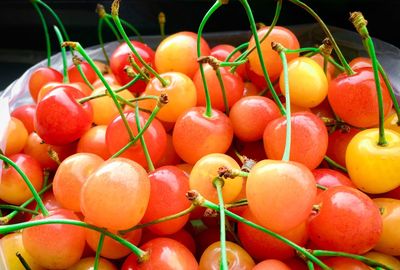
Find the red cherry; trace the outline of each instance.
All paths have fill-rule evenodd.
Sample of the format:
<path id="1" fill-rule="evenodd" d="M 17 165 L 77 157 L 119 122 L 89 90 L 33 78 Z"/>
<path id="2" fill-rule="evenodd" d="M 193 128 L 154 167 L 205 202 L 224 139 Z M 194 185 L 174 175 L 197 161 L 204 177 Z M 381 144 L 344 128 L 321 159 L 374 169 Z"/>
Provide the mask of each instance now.
<path id="1" fill-rule="evenodd" d="M 36 109 L 36 105 L 34 104 L 26 104 L 17 107 L 11 112 L 11 116 L 16 118 L 22 121 L 29 134 L 34 131 L 34 117 Z"/>
<path id="2" fill-rule="evenodd" d="M 80 66 L 87 80 L 91 83 L 95 82 L 98 77 L 97 76 L 97 75 L 93 69 L 88 62 L 84 61 L 82 62 L 81 62 Z M 68 69 L 68 76 L 70 83 L 74 83 L 78 82 L 85 83 L 85 81 L 80 73 L 78 69 L 75 65 L 71 65 Z"/>
<path id="3" fill-rule="evenodd" d="M 36 103 L 38 95 L 38 94 L 41 88 L 46 84 L 50 82 L 56 82 L 61 83 L 63 80 L 63 75 L 57 70 L 53 68 L 49 67 L 41 67 L 33 71 L 29 78 L 29 82 L 28 83 L 31 96 Z"/>

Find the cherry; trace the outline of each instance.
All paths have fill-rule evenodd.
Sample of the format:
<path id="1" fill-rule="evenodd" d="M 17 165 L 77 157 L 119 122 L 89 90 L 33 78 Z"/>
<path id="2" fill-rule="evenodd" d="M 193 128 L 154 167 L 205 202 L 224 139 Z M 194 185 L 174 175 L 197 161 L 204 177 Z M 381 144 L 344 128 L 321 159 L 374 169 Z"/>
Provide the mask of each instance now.
<path id="1" fill-rule="evenodd" d="M 97 75 L 88 62 L 84 61 L 80 62 L 80 66 L 89 83 L 93 83 L 97 78 Z M 80 73 L 78 69 L 75 65 L 72 65 L 67 69 L 69 81 L 72 83 L 80 82 L 81 83 L 85 83 L 85 81 Z"/>
<path id="2" fill-rule="evenodd" d="M 8 156 L 21 152 L 25 146 L 28 138 L 28 132 L 22 121 L 17 118 L 11 116 L 7 127 L 5 145 L 5 154 Z"/>
<path id="3" fill-rule="evenodd" d="M 53 68 L 49 67 L 41 67 L 36 69 L 30 74 L 28 85 L 31 97 L 32 97 L 35 102 L 37 101 L 37 97 L 40 90 L 44 85 L 50 82 L 54 82 L 61 83 L 63 80 L 63 75 L 57 70 Z"/>
<path id="4" fill-rule="evenodd" d="M 94 126 L 84 133 L 78 141 L 77 146 L 76 152 L 81 153 L 91 153 L 95 154 L 99 156 L 105 160 L 111 157 L 111 155 L 108 150 L 106 143 L 106 135 L 107 125 L 97 125 L 99 126 Z"/>
<path id="5" fill-rule="evenodd" d="M 225 61 L 228 56 L 232 53 L 235 48 L 235 47 L 229 44 L 222 43 L 215 46 L 211 48 L 210 52 L 210 56 L 214 57 L 220 61 Z M 238 66 L 236 70 L 237 74 L 242 77 L 243 80 L 247 79 L 246 78 L 246 69 L 245 64 Z M 234 62 L 233 61 L 240 56 L 240 52 L 236 52 L 230 59 L 230 62 Z"/>
<path id="6" fill-rule="evenodd" d="M 22 121 L 28 133 L 29 134 L 34 131 L 34 117 L 36 108 L 36 104 L 25 104 L 19 106 L 12 111 L 10 115 Z"/>

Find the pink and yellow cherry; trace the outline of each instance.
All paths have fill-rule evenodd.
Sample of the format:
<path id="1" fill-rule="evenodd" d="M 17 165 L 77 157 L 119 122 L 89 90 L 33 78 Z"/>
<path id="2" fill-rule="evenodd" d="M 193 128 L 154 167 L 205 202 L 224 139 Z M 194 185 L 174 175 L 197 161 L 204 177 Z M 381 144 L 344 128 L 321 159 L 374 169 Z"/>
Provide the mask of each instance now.
<path id="1" fill-rule="evenodd" d="M 314 177 L 310 170 L 304 165 L 300 163 L 291 161 L 263 160 L 255 164 L 251 170 L 247 178 L 246 190 L 248 205 L 255 218 L 260 222 L 259 224 L 271 230 L 278 232 L 284 232 L 292 229 L 304 222 L 310 215 L 317 191 Z"/>
<path id="2" fill-rule="evenodd" d="M 6 235 L 0 239 L 0 256 L 2 259 L 0 262 L 0 268 L 2 269 L 25 270 L 27 269 L 21 264 L 19 259 L 15 254 L 20 254 L 24 259 L 29 266 L 31 270 L 44 270 L 46 269 L 37 264 L 33 258 L 29 254 L 26 250 L 23 244 L 21 232 L 14 232 Z"/>
<path id="3" fill-rule="evenodd" d="M 212 153 L 204 156 L 195 163 L 191 171 L 189 181 L 190 185 L 190 189 L 193 189 L 197 191 L 208 200 L 215 203 L 218 203 L 218 195 L 216 187 L 214 185 L 214 180 L 218 175 L 218 169 L 221 167 L 226 167 L 229 169 L 241 170 L 239 164 L 231 157 L 225 154 L 217 153 Z M 225 203 L 230 203 L 237 197 L 241 190 L 243 178 L 238 176 L 233 179 L 226 179 L 222 188 L 222 195 Z"/>
<path id="4" fill-rule="evenodd" d="M 377 206 L 380 210 L 382 218 L 383 224 L 383 230 L 380 238 L 378 242 L 373 249 L 376 251 L 381 252 L 388 255 L 396 256 L 400 256 L 400 235 L 398 229 L 398 225 L 400 221 L 400 200 L 388 198 L 374 198 L 373 201 Z"/>
<path id="5" fill-rule="evenodd" d="M 400 186 L 400 179 L 397 171 L 400 169 L 400 134 L 394 131 L 385 128 L 385 136 L 388 143 L 384 146 L 378 145 L 379 132 L 378 128 L 373 128 L 364 130 L 355 135 L 348 145 L 346 153 L 346 166 L 350 177 L 353 182 L 358 188 L 367 193 L 376 194 L 387 192 Z"/>
<path id="6" fill-rule="evenodd" d="M 68 157 L 61 162 L 53 178 L 53 191 L 56 198 L 63 208 L 71 210 L 75 212 L 81 212 L 80 199 L 80 194 L 82 186 L 92 172 L 98 168 L 104 161 L 102 158 L 94 154 L 88 153 L 77 153 Z"/>
<path id="7" fill-rule="evenodd" d="M 95 257 L 86 257 L 81 259 L 75 264 L 69 268 L 67 269 L 70 270 L 90 270 L 94 269 L 95 261 Z M 97 270 L 117 270 L 117 268 L 111 261 L 101 257 L 99 259 L 98 266 Z"/>
<path id="8" fill-rule="evenodd" d="M 197 52 L 197 33 L 186 31 L 180 31 L 169 36 L 162 40 L 157 47 L 155 53 L 155 66 L 158 72 L 163 73 L 171 71 L 175 71 L 183 73 L 192 78 L 200 66 L 197 61 L 198 57 Z M 201 56 L 208 56 L 210 53 L 210 48 L 207 42 L 204 38 L 201 38 L 200 44 Z"/>
<path id="9" fill-rule="evenodd" d="M 83 253 L 85 245 L 85 241 L 84 228 L 77 226 L 65 224 L 45 224 L 47 225 L 34 226 L 23 229 L 22 236 L 23 244 L 26 250 L 38 264 L 45 268 L 52 269 L 65 269 L 73 265 L 79 261 Z M 44 216 L 41 214 L 31 219 L 33 220 L 40 220 L 63 219 L 79 221 L 78 216 L 70 210 L 62 209 L 58 209 L 56 210 L 50 211 L 48 216 Z"/>
<path id="10" fill-rule="evenodd" d="M 40 163 L 43 169 L 49 169 L 55 171 L 59 164 L 51 157 L 56 154 L 60 162 L 69 156 L 76 152 L 76 144 L 75 142 L 65 145 L 51 145 L 46 143 L 41 139 L 37 133 L 33 132 L 29 135 L 26 145 L 23 150 L 24 153 L 31 156 Z"/>
<path id="11" fill-rule="evenodd" d="M 109 85 L 118 85 L 118 83 L 114 75 L 114 74 L 111 73 L 112 72 L 110 69 L 110 73 L 109 73 L 103 74 L 103 78 L 106 80 Z M 92 86 L 95 88 L 99 88 L 104 87 L 104 85 L 103 81 L 99 78 L 94 82 L 93 81 Z"/>
<path id="12" fill-rule="evenodd" d="M 19 153 L 22 151 L 26 144 L 29 135 L 27 130 L 22 121 L 15 117 L 11 116 L 9 121 L 8 124 L 5 139 L 5 155 L 9 156 L 15 154 Z"/>
<path id="13" fill-rule="evenodd" d="M 33 196 L 28 186 L 20 175 L 13 167 L 9 166 L 8 168 L 4 168 L 2 169 L 0 185 L 0 199 L 8 203 L 16 205 L 20 205 L 27 200 Z M 9 156 L 9 157 L 26 175 L 32 184 L 36 191 L 40 190 L 43 184 L 43 173 L 41 165 L 32 157 L 25 154 L 19 153 Z"/>
<path id="14" fill-rule="evenodd" d="M 265 65 L 268 72 L 269 77 L 272 82 L 278 79 L 282 71 L 283 67 L 282 62 L 280 58 L 278 53 L 272 49 L 271 44 L 272 41 L 282 44 L 285 48 L 290 49 L 299 49 L 300 45 L 298 40 L 295 34 L 289 29 L 285 27 L 281 26 L 275 26 L 268 36 L 261 44 L 261 49 Z M 252 53 L 250 53 L 248 57 L 251 70 L 260 76 L 264 76 L 261 65 L 259 58 L 259 54 L 255 48 Z M 257 31 L 257 33 L 259 40 L 267 33 L 269 27 L 263 27 Z M 287 61 L 290 61 L 300 55 L 297 53 L 292 53 L 287 55 Z M 252 36 L 249 42 L 249 48 L 255 46 L 254 36 Z"/>
<path id="15" fill-rule="evenodd" d="M 62 83 L 63 79 L 63 75 L 57 70 L 53 68 L 49 67 L 41 67 L 39 68 L 34 70 L 31 75 L 30 75 L 28 84 L 29 90 L 31 96 L 35 102 L 37 101 L 37 97 L 40 90 L 44 85 L 50 82 Z"/>
<path id="16" fill-rule="evenodd" d="M 380 252 L 374 251 L 370 251 L 365 254 L 363 254 L 363 256 L 378 262 L 390 267 L 393 269 L 400 269 L 400 261 L 398 257 L 393 256 Z"/>
<path id="17" fill-rule="evenodd" d="M 97 125 L 99 126 L 94 126 L 82 135 L 77 144 L 76 153 L 91 153 L 95 154 L 99 156 L 105 160 L 110 159 L 111 155 L 108 150 L 106 143 L 106 135 L 107 125 Z"/>
<path id="18" fill-rule="evenodd" d="M 273 259 L 270 259 L 259 262 L 254 268 L 251 269 L 254 270 L 291 270 L 291 269 L 288 265 L 283 262 L 279 260 Z"/>
<path id="19" fill-rule="evenodd" d="M 233 128 L 230 119 L 223 112 L 216 110 L 212 110 L 212 116 L 210 117 L 205 116 L 206 108 L 204 107 L 193 107 L 180 115 L 176 122 L 172 133 L 173 139 L 173 144 L 177 153 L 184 162 L 194 165 L 200 158 L 208 154 L 215 153 L 225 153 L 229 148 L 233 139 Z"/>
<path id="20" fill-rule="evenodd" d="M 226 241 L 226 249 L 228 265 L 229 269 L 236 269 L 251 270 L 255 265 L 253 258 L 248 254 L 246 250 L 239 245 L 235 243 L 230 241 Z M 217 241 L 209 246 L 202 254 L 199 263 L 199 270 L 216 270 L 220 269 L 221 249 L 221 245 L 219 241 Z"/>
<path id="21" fill-rule="evenodd" d="M 98 78 L 95 72 L 88 62 L 84 61 L 80 62 L 80 66 L 85 76 L 89 83 L 93 83 Z M 78 69 L 75 65 L 70 65 L 72 66 L 69 66 L 67 71 L 69 80 L 72 83 L 80 82 L 81 83 L 85 83 L 85 81 L 80 73 Z"/>
<path id="22" fill-rule="evenodd" d="M 155 118 L 143 134 L 151 160 L 156 163 L 160 160 L 166 148 L 167 138 L 165 130 L 159 120 Z M 129 143 L 130 139 L 128 133 L 121 117 L 122 116 L 117 116 L 108 126 L 106 132 L 106 142 L 108 149 L 111 154 L 115 154 L 126 145 Z M 145 168 L 148 166 L 142 146 L 139 140 L 138 141 L 121 154 L 120 157 L 128 158 L 138 163 Z M 131 111 L 124 114 L 135 137 L 138 133 L 135 116 L 135 112 Z M 140 124 L 142 128 L 149 119 L 150 114 L 141 110 L 139 113 Z"/>
<path id="23" fill-rule="evenodd" d="M 280 112 L 278 107 L 274 101 L 266 97 L 260 96 L 250 96 L 248 97 L 244 97 L 237 101 L 232 107 L 230 111 L 229 116 L 233 126 L 235 136 L 243 141 L 254 141 L 262 139 L 265 128 L 269 122 L 281 116 Z M 252 123 L 251 125 L 247 124 L 250 122 Z"/>
<path id="24" fill-rule="evenodd" d="M 235 47 L 229 44 L 222 43 L 215 46 L 211 48 L 210 52 L 210 56 L 214 57 L 220 61 L 225 61 L 229 54 L 235 50 Z M 246 78 L 246 69 L 245 64 L 241 64 L 243 65 L 238 66 L 236 70 L 236 72 L 244 81 Z M 236 59 L 241 55 L 239 51 L 238 51 L 230 58 L 230 62 L 232 62 Z"/>
<path id="25" fill-rule="evenodd" d="M 118 115 L 119 117 L 119 112 L 117 107 L 114 102 L 111 96 L 107 95 L 107 96 L 96 98 L 89 101 L 90 104 L 93 110 L 93 122 L 97 125 L 107 125 L 111 123 Z M 132 93 L 128 90 L 123 90 L 117 94 L 128 100 L 135 98 Z M 93 95 L 108 93 L 105 87 L 101 87 L 93 90 Z M 120 86 L 114 85 L 110 88 L 115 89 Z"/>
<path id="26" fill-rule="evenodd" d="M 227 103 L 229 108 L 243 96 L 244 86 L 243 80 L 240 76 L 236 74 L 230 73 L 228 68 L 219 68 L 224 86 Z M 223 95 L 221 86 L 215 71 L 209 64 L 204 64 L 203 67 L 205 79 L 207 83 L 210 97 L 213 108 L 217 109 L 221 111 L 225 111 L 225 107 Z M 197 93 L 197 106 L 206 106 L 206 98 L 204 86 L 200 69 L 199 68 L 193 77 L 193 81 L 196 87 Z"/>
<path id="27" fill-rule="evenodd" d="M 48 144 L 63 145 L 71 143 L 77 140 L 92 126 L 93 114 L 91 107 L 89 103 L 79 104 L 76 99 L 82 98 L 84 95 L 78 90 L 72 86 L 64 85 L 57 88 L 43 98 L 37 105 L 35 120 L 35 129 L 39 136 Z"/>
<path id="28" fill-rule="evenodd" d="M 22 121 L 28 133 L 29 134 L 34 131 L 34 117 L 36 108 L 36 104 L 25 104 L 19 106 L 12 111 L 10 115 L 13 117 L 18 119 Z"/>
<path id="29" fill-rule="evenodd" d="M 163 166 L 149 173 L 149 178 L 151 183 L 150 190 L 150 197 L 146 211 L 140 223 L 147 223 L 171 215 L 176 214 L 189 208 L 191 204 L 187 199 L 185 195 L 189 189 L 189 180 L 187 175 L 180 169 L 174 166 Z M 167 235 L 175 233 L 183 228 L 189 219 L 189 214 L 187 214 L 167 221 L 152 225 L 146 228 L 151 231 L 159 235 Z"/>
<path id="30" fill-rule="evenodd" d="M 141 249 L 148 252 L 149 256 L 142 262 L 138 262 L 138 257 L 134 254 L 129 255 L 122 264 L 121 270 L 149 270 L 153 269 L 174 270 L 198 270 L 198 264 L 193 254 L 181 243 L 173 239 L 162 237 L 155 238 L 145 243 L 140 246 Z"/>
<path id="31" fill-rule="evenodd" d="M 131 81 L 134 78 L 130 78 L 125 71 L 126 67 L 130 66 L 129 56 L 133 56 L 134 62 L 140 67 L 144 66 L 139 60 L 133 53 L 126 42 L 122 43 L 115 49 L 110 57 L 110 68 L 116 80 L 120 85 L 124 85 Z M 144 61 L 146 63 L 154 67 L 154 61 L 155 53 L 153 49 L 146 44 L 142 42 L 131 40 L 132 45 Z M 133 93 L 139 93 L 143 92 L 146 86 L 146 81 L 140 80 L 133 85 L 128 88 Z"/>
<path id="32" fill-rule="evenodd" d="M 329 82 L 332 78 L 334 78 L 337 72 L 337 70 L 335 66 L 330 62 L 329 61 L 327 67 L 327 71 L 326 75 Z M 312 59 L 317 62 L 320 67 L 323 68 L 324 66 L 324 57 L 319 53 L 316 54 L 310 57 Z"/>
<path id="33" fill-rule="evenodd" d="M 377 125 L 379 121 L 377 96 L 375 82 L 372 68 L 367 67 L 354 70 L 356 74 L 348 75 L 344 73 L 340 74 L 329 83 L 328 98 L 334 112 L 345 122 L 353 126 L 361 128 L 369 128 Z M 383 98 L 384 114 L 386 117 L 389 113 L 393 104 L 387 88 L 382 79 L 381 82 L 381 86 Z"/>
<path id="34" fill-rule="evenodd" d="M 134 161 L 120 157 L 107 160 L 101 165 L 90 175 L 81 188 L 80 199 L 81 210 L 86 219 L 95 225 L 113 230 L 125 230 L 138 224 L 142 218 L 146 210 L 150 195 L 150 182 L 147 173 L 144 168 Z"/>
<path id="35" fill-rule="evenodd" d="M 100 252 L 101 257 L 109 259 L 118 259 L 122 258 L 126 256 L 132 252 L 129 248 L 105 235 L 103 242 L 103 246 Z M 96 251 L 100 240 L 100 233 L 94 230 L 90 229 L 85 229 L 85 235 L 86 241 L 90 248 L 94 251 Z M 120 236 L 134 245 L 138 245 L 140 243 L 142 235 L 142 229 L 138 229 L 126 233 L 123 235 L 118 235 Z M 115 234 L 119 234 L 116 231 L 111 231 Z M 86 222 L 91 223 L 90 220 Z"/>
<path id="36" fill-rule="evenodd" d="M 237 234 L 240 240 L 242 247 L 257 261 L 269 259 L 287 259 L 295 256 L 295 250 L 285 243 L 278 239 L 271 236 L 266 233 L 242 223 L 238 223 L 238 229 Z M 306 222 L 304 222 L 290 230 L 280 233 L 279 234 L 289 240 L 301 246 L 305 245 L 308 239 L 308 236 Z M 260 224 L 251 212 L 248 207 L 241 215 L 241 216 L 257 224 Z"/>
<path id="37" fill-rule="evenodd" d="M 157 118 L 165 122 L 172 123 L 176 122 L 177 118 L 185 111 L 196 105 L 197 100 L 195 83 L 194 85 L 192 79 L 183 73 L 177 72 L 166 72 L 159 75 L 168 82 L 168 86 L 163 86 L 160 81 L 156 78 L 151 79 L 147 85 L 143 94 L 143 96 L 150 95 L 157 96 L 161 96 L 161 94 L 167 94 L 168 99 L 168 103 L 164 105 L 157 114 Z M 148 99 L 140 102 L 140 107 L 151 111 L 155 108 L 157 100 L 152 99 Z"/>
<path id="38" fill-rule="evenodd" d="M 310 112 L 298 112 L 291 115 L 291 143 L 290 160 L 299 162 L 311 169 L 315 169 L 322 161 L 326 153 L 328 145 L 328 133 L 324 123 L 318 116 Z M 264 148 L 268 158 L 278 160 L 282 159 L 283 153 L 285 148 L 286 132 L 286 117 L 283 116 L 271 121 L 266 127 L 263 134 Z M 316 139 L 319 143 L 314 143 Z"/>
<path id="39" fill-rule="evenodd" d="M 318 209 L 316 213 L 310 217 L 309 224 L 309 235 L 310 239 L 316 248 L 358 254 L 362 254 L 372 249 L 378 242 L 382 233 L 382 220 L 379 209 L 368 195 L 357 189 L 345 186 L 337 186 L 329 188 L 318 195 L 316 202 Z"/>
<path id="40" fill-rule="evenodd" d="M 328 81 L 322 68 L 313 60 L 307 57 L 297 57 L 288 62 L 288 75 L 290 94 L 290 102 L 302 107 L 309 108 L 315 107 L 324 101 L 328 93 Z M 280 89 L 285 89 L 284 84 L 284 77 L 282 72 L 279 79 Z M 286 95 L 284 91 L 282 95 Z"/>

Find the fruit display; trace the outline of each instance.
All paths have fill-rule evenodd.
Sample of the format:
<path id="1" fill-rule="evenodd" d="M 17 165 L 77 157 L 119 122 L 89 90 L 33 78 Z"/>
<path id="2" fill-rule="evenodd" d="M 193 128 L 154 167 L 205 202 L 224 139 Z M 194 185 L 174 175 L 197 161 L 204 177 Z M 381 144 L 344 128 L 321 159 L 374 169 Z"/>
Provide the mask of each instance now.
<path id="1" fill-rule="evenodd" d="M 249 22 L 249 31 L 211 35 L 207 31 L 208 20 L 229 1 L 216 0 L 205 14 L 196 32 L 186 30 L 165 34 L 165 25 L 168 14 L 159 13 L 160 35 L 156 37 L 140 36 L 140 30 L 119 15 L 125 1 L 114 0 L 108 9 L 97 5 L 99 45 L 85 48 L 83 41 L 71 39 L 61 19 L 44 0 L 32 0 L 32 5 L 40 17 L 45 35 L 48 58 L 32 67 L 0 95 L 0 162 L 0 270 L 80 269 L 247 270 L 357 269 L 400 270 L 400 94 L 394 82 L 398 75 L 389 72 L 369 31 L 362 12 L 352 11 L 349 16 L 360 50 L 357 56 L 345 54 L 331 30 L 311 7 L 299 0 L 287 1 L 314 17 L 323 34 L 317 43 L 304 40 L 305 29 L 279 25 L 278 17 L 285 11 L 281 0 L 276 1 L 276 12 L 269 25 L 255 21 L 249 0 L 240 0 Z M 115 40 L 104 42 L 103 33 L 107 29 L 115 35 Z M 53 35 L 57 40 L 57 53 L 53 55 L 49 40 Z"/>

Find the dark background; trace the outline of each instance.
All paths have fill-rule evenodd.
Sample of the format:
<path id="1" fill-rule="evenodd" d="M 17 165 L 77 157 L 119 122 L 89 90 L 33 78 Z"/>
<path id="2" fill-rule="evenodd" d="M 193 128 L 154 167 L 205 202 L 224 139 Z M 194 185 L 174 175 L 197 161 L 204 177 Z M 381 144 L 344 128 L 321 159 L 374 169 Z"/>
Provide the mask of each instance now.
<path id="1" fill-rule="evenodd" d="M 0 91 L 5 88 L 28 68 L 46 57 L 44 34 L 39 17 L 29 0 L 0 0 L 0 29 L 1 33 L 0 52 Z M 132 23 L 143 35 L 158 35 L 160 32 L 157 18 L 160 11 L 166 13 L 166 34 L 183 30 L 196 31 L 204 15 L 215 1 L 209 0 L 121 0 L 120 17 Z M 369 22 L 368 26 L 371 36 L 400 47 L 400 37 L 397 30 L 400 20 L 398 13 L 400 9 L 400 0 L 302 0 L 315 10 L 324 21 L 328 25 L 354 30 L 352 24 L 348 21 L 349 13 L 353 11 L 361 11 Z M 97 31 L 98 16 L 95 11 L 97 3 L 104 5 L 109 14 L 112 1 L 76 0 L 44 0 L 59 16 L 63 22 L 72 40 L 78 41 L 84 46 L 90 46 L 98 44 Z M 244 10 L 239 1 L 233 0 L 217 10 L 208 22 L 204 30 L 206 32 L 245 30 L 249 30 L 249 24 Z M 306 12 L 288 1 L 284 1 L 278 25 L 290 25 L 314 23 L 314 19 Z M 268 25 L 272 20 L 275 10 L 276 0 L 248 0 L 257 22 L 262 22 Z M 52 40 L 52 46 L 54 53 L 58 52 L 57 42 L 51 27 L 49 28 Z M 114 40 L 113 34 L 105 28 L 104 37 L 105 41 Z M 42 10 L 50 25 L 55 22 L 47 11 Z"/>

